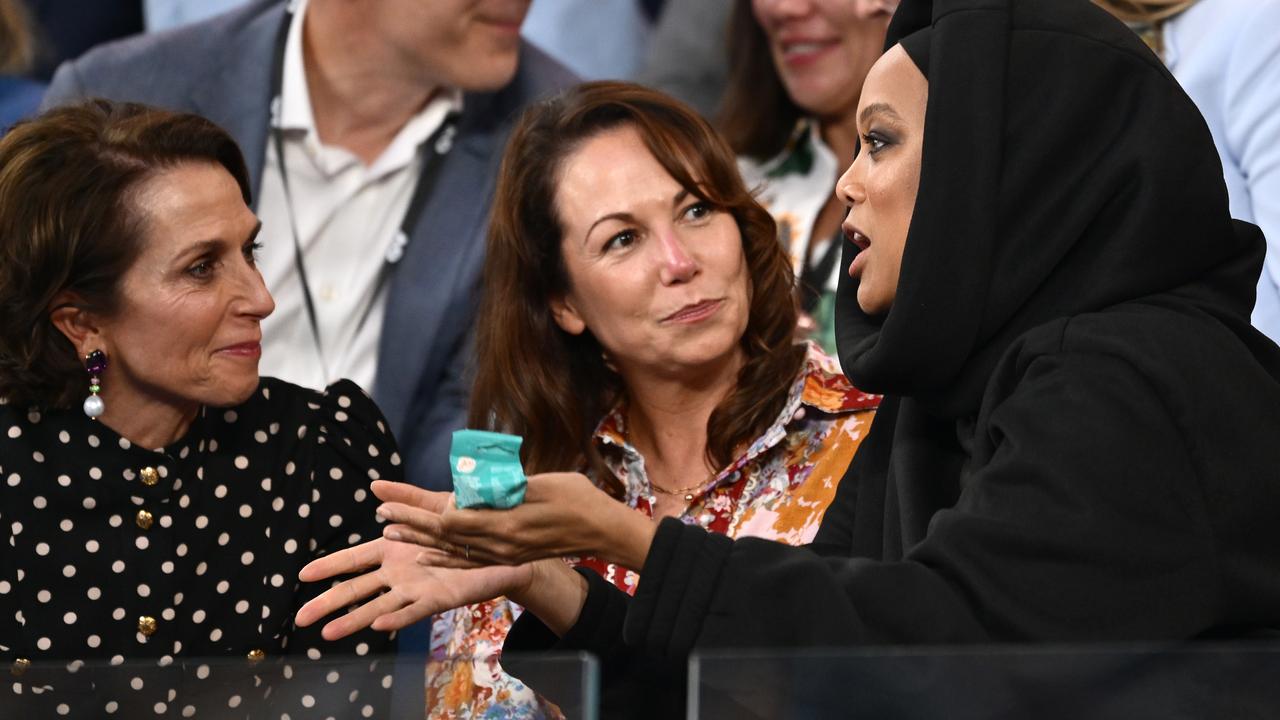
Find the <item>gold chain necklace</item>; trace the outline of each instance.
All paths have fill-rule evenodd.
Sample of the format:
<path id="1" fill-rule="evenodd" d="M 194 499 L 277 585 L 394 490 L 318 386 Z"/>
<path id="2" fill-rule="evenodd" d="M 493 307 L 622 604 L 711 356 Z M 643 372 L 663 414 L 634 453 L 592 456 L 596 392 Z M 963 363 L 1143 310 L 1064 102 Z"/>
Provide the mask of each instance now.
<path id="1" fill-rule="evenodd" d="M 654 491 L 658 493 L 677 497 L 682 496 L 687 503 L 691 503 L 695 497 L 694 491 L 703 487 L 715 477 L 714 473 L 697 484 L 690 486 L 671 490 L 663 488 L 650 481 L 650 488 Z"/>

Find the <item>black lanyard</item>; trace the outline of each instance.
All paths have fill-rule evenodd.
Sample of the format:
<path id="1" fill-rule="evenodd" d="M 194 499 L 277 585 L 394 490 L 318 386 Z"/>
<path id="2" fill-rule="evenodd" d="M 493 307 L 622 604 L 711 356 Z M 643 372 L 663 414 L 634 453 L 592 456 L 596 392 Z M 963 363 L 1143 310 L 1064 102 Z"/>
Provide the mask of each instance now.
<path id="1" fill-rule="evenodd" d="M 356 326 L 357 336 L 367 320 L 394 267 L 402 258 L 420 216 L 438 178 L 444 156 L 450 151 L 456 131 L 457 114 L 450 112 L 432 135 L 418 146 L 418 152 L 422 153 L 424 147 L 429 148 L 397 232 L 379 270 L 372 292 Z M 294 262 L 302 288 L 304 301 L 311 330 L 326 382 L 331 381 L 323 349 L 315 306 L 308 279 L 288 180 L 281 123 L 284 62 L 289 31 L 294 18 L 293 2 L 289 2 L 286 8 L 283 21 L 277 34 L 273 60 L 269 128 L 277 157 L 279 170 L 294 247 Z"/>

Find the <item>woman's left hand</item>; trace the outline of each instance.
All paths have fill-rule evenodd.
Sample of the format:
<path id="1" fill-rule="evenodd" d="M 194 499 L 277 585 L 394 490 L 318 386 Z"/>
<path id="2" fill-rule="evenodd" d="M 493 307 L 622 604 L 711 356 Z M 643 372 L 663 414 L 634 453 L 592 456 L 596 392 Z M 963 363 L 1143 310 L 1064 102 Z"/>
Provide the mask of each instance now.
<path id="1" fill-rule="evenodd" d="M 372 484 L 375 495 L 384 501 L 377 513 L 394 524 L 384 529 L 384 537 L 442 550 L 456 557 L 455 567 L 474 567 L 478 565 L 518 565 L 535 560 L 570 555 L 589 555 L 638 570 L 647 554 L 656 526 L 651 520 L 604 493 L 585 476 L 577 473 L 551 473 L 529 476 L 524 503 L 508 510 L 456 509 L 451 506 L 438 513 L 430 508 L 439 506 L 438 497 L 408 484 L 379 481 Z"/>
<path id="2" fill-rule="evenodd" d="M 350 573 L 363 573 L 342 581 L 305 604 L 296 614 L 295 621 L 301 628 L 348 608 L 352 609 L 327 623 L 321 631 L 326 640 L 338 639 L 368 627 L 381 631 L 397 630 L 439 612 L 525 590 L 531 581 L 531 567 L 490 567 L 467 570 L 442 568 L 422 559 L 426 551 L 417 545 L 379 538 L 314 560 L 301 570 L 298 578 L 305 582 L 315 582 Z"/>

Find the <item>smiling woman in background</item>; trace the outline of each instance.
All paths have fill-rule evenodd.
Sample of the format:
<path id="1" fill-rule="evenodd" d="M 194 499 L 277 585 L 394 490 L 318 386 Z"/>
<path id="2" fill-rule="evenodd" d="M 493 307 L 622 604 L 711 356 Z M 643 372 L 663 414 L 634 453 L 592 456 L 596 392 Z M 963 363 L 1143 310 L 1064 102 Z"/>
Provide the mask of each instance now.
<path id="1" fill-rule="evenodd" d="M 866 74 L 883 50 L 885 32 L 898 0 L 736 0 L 729 25 L 730 76 L 717 122 L 739 157 L 745 180 L 778 223 L 779 235 L 797 278 L 802 330 L 835 356 L 834 302 L 842 243 L 839 226 L 846 209 L 832 191 L 835 181 L 856 150 L 858 139 L 855 114 Z"/>
<path id="2" fill-rule="evenodd" d="M 197 116 L 98 101 L 53 111 L 17 126 L 0 143 L 0 464 L 0 522 L 8 535 L 0 545 L 0 652 L 15 673 L 14 698 L 35 717 L 53 717 L 64 708 L 91 718 L 117 711 L 124 718 L 199 709 L 190 696 L 221 687 L 217 707 L 255 707 L 252 686 L 218 685 L 218 672 L 191 680 L 154 667 L 131 683 L 100 686 L 90 693 L 71 692 L 69 677 L 50 678 L 32 663 L 154 660 L 165 666 L 177 658 L 262 659 L 282 655 L 383 653 L 395 646 L 387 636 L 368 633 L 335 646 L 293 625 L 292 614 L 317 588 L 297 584 L 296 571 L 317 555 L 379 534 L 368 479 L 401 477 L 396 446 L 374 404 L 354 385 L 344 380 L 319 393 L 258 376 L 260 322 L 275 306 L 253 262 L 259 223 L 249 208 L 248 178 L 238 147 L 220 128 Z M 356 704 L 332 685 L 334 714 L 355 717 L 379 704 L 373 692 Z M 300 712 L 307 698 L 277 687 L 271 701 L 283 712 Z"/>

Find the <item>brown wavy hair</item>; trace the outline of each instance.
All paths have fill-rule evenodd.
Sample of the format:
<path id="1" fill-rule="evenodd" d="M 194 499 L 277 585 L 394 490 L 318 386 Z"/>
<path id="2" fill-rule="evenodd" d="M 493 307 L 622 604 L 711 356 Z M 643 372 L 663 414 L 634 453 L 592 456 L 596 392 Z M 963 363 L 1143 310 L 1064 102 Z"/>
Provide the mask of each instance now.
<path id="1" fill-rule="evenodd" d="M 717 209 L 731 213 L 740 231 L 752 288 L 748 324 L 741 341 L 746 358 L 737 378 L 736 389 L 714 410 L 708 422 L 707 458 L 716 468 L 728 463 L 735 447 L 761 434 L 775 420 L 804 361 L 804 347 L 793 338 L 797 317 L 790 264 L 778 241 L 773 218 L 754 199 L 740 177 L 732 149 L 695 111 L 665 94 L 632 83 L 598 82 L 581 85 L 527 109 L 512 134 L 503 157 L 490 224 L 476 339 L 477 370 L 468 425 L 523 435 L 522 459 L 528 473 L 589 469 L 616 496 L 621 486 L 607 469 L 592 442 L 593 429 L 605 412 L 627 393 L 620 377 L 607 366 L 601 347 L 589 331 L 576 336 L 563 331 L 553 319 L 549 301 L 567 294 L 570 284 L 562 254 L 563 224 L 556 214 L 557 178 L 566 159 L 588 139 L 621 127 L 634 127 L 653 156 L 685 190 Z"/>
<path id="2" fill-rule="evenodd" d="M 779 154 L 787 145 L 799 120 L 806 114 L 790 97 L 775 66 L 766 34 L 753 14 L 751 0 L 735 0 L 728 23 L 727 48 L 730 68 L 723 97 L 716 118 L 717 125 L 733 149 L 739 154 L 759 160 L 766 160 Z"/>
<path id="3" fill-rule="evenodd" d="M 166 111 L 137 104 L 94 100 L 57 109 L 16 125 L 0 141 L 0 398 L 24 407 L 71 407 L 86 393 L 86 374 L 74 346 L 50 321 L 51 304 L 62 291 L 70 291 L 78 305 L 108 317 L 118 309 L 120 280 L 141 252 L 143 227 L 134 202 L 134 190 L 147 178 L 188 161 L 220 164 L 237 182 L 247 205 L 250 201 L 248 173 L 238 146 L 224 130 L 198 115 Z"/>

